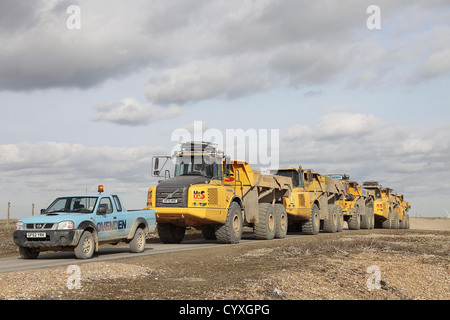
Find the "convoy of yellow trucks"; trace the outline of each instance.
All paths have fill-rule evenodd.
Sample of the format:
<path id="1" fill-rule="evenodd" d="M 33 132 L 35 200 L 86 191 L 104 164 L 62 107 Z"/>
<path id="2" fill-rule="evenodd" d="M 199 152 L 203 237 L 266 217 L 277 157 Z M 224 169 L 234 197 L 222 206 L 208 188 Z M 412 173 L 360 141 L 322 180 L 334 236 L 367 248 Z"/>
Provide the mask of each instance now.
<path id="1" fill-rule="evenodd" d="M 343 231 L 345 221 L 349 229 L 398 228 L 409 229 L 409 217 L 407 213 L 412 205 L 401 195 L 394 193 L 392 189 L 384 188 L 375 181 L 364 182 L 362 186 L 344 174 L 323 175 L 301 167 L 293 168 L 281 168 L 266 174 L 253 170 L 248 162 L 231 159 L 218 150 L 214 144 L 207 142 L 184 142 L 174 154 L 169 156 L 154 156 L 152 163 L 154 176 L 165 178 L 149 188 L 147 200 L 147 209 L 155 209 L 158 233 L 162 243 L 180 243 L 184 238 L 186 229 L 191 227 L 201 230 L 206 239 L 215 239 L 221 243 L 239 243 L 245 226 L 252 229 L 256 239 L 285 238 L 288 229 L 314 235 L 321 231 L 331 233 Z M 173 177 L 166 167 L 169 162 L 174 163 Z"/>

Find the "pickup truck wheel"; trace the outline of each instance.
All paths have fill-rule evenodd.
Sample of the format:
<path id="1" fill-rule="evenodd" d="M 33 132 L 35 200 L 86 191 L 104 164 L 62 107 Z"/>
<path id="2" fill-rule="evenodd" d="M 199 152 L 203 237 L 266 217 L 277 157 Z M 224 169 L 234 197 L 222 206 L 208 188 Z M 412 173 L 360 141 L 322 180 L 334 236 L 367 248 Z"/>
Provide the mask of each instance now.
<path id="1" fill-rule="evenodd" d="M 25 259 L 34 259 L 38 257 L 40 253 L 40 249 L 38 248 L 34 248 L 22 247 L 23 246 L 19 247 L 19 252 L 22 258 Z"/>
<path id="2" fill-rule="evenodd" d="M 146 236 L 144 231 L 142 228 L 138 228 L 136 231 L 134 236 L 129 245 L 130 245 L 130 251 L 134 253 L 140 253 L 144 251 L 145 247 L 146 240 Z"/>
<path id="3" fill-rule="evenodd" d="M 163 243 L 168 244 L 174 244 L 179 243 L 183 240 L 185 235 L 186 227 L 182 227 L 167 223 L 158 223 L 157 226 L 158 233 L 159 237 Z"/>
<path id="4" fill-rule="evenodd" d="M 75 255 L 78 259 L 90 259 L 93 255 L 95 246 L 95 242 L 94 237 L 92 233 L 88 231 L 84 231 L 80 238 L 79 244 L 75 247 L 74 251 Z"/>

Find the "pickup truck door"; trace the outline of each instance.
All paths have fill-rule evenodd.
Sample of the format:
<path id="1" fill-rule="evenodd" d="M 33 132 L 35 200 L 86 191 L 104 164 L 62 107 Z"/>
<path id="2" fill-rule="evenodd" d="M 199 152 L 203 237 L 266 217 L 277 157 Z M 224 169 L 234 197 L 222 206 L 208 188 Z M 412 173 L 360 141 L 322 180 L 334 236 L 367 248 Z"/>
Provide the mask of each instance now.
<path id="1" fill-rule="evenodd" d="M 112 195 L 113 201 L 114 199 L 114 204 L 116 211 L 114 214 L 115 217 L 117 222 L 117 233 L 118 237 L 123 238 L 127 237 L 130 230 L 132 226 L 133 220 L 127 212 L 122 205 L 120 200 L 118 196 L 116 195 Z"/>
<path id="2" fill-rule="evenodd" d="M 96 224 L 98 235 L 99 241 L 109 240 L 118 237 L 117 232 L 117 227 L 118 225 L 117 220 L 116 213 L 112 204 L 110 197 L 101 197 L 98 208 L 102 207 L 106 209 L 106 213 L 102 214 L 96 214 Z"/>

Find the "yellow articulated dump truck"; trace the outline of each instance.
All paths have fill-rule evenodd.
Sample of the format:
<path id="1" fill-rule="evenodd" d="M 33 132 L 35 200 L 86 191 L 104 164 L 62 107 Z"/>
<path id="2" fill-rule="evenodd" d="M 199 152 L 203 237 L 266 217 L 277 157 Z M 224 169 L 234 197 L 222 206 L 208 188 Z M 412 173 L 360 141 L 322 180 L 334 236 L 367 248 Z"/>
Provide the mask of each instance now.
<path id="1" fill-rule="evenodd" d="M 318 234 L 320 230 L 333 233 L 342 231 L 343 227 L 342 207 L 337 203 L 345 198 L 345 187 L 341 181 L 309 170 L 304 170 L 300 167 L 296 168 L 281 168 L 276 170 L 272 170 L 271 174 L 288 177 L 293 181 L 293 189 L 288 198 L 284 198 L 284 204 L 288 217 L 290 228 L 295 231 L 301 231 L 307 234 Z"/>
<path id="2" fill-rule="evenodd" d="M 349 175 L 345 174 L 331 174 L 327 176 L 340 180 L 344 185 L 346 189 L 346 195 L 343 201 L 338 201 L 338 203 L 342 208 L 344 221 L 346 221 L 350 230 L 369 229 L 374 229 L 374 212 L 373 208 L 374 192 L 365 189 L 355 181 L 350 181 Z"/>
<path id="3" fill-rule="evenodd" d="M 375 197 L 375 198 L 373 203 L 374 207 L 375 228 L 398 229 L 399 227 L 399 217 L 398 206 L 399 208 L 398 199 L 391 188 L 384 188 L 377 182 L 371 181 L 363 183 L 363 188 L 373 192 Z"/>
<path id="4" fill-rule="evenodd" d="M 282 238 L 286 235 L 288 223 L 286 211 L 283 205 L 283 199 L 289 195 L 292 190 L 292 180 L 282 176 L 264 175 L 257 171 L 252 170 L 251 166 L 245 161 L 233 160 L 224 156 L 222 151 L 217 150 L 216 145 L 208 142 L 183 142 L 179 150 L 171 156 L 158 156 L 153 158 L 153 176 L 160 176 L 169 160 L 174 164 L 174 174 L 171 178 L 169 169 L 164 171 L 164 180 L 159 181 L 158 185 L 148 188 L 147 208 L 155 210 L 158 234 L 163 243 L 180 243 L 183 239 L 187 228 L 192 227 L 201 230 L 206 239 L 216 239 L 222 243 L 236 243 L 240 241 L 244 226 L 252 227 L 256 238 L 269 240 L 275 237 Z"/>
<path id="5" fill-rule="evenodd" d="M 405 201 L 403 195 L 399 195 L 394 193 L 391 193 L 391 200 L 392 198 L 391 203 L 393 203 L 393 209 L 396 214 L 398 214 L 398 224 L 397 228 L 402 229 L 409 229 L 409 215 L 406 213 L 410 210 L 411 206 L 410 203 Z M 396 198 L 392 199 L 394 196 Z"/>

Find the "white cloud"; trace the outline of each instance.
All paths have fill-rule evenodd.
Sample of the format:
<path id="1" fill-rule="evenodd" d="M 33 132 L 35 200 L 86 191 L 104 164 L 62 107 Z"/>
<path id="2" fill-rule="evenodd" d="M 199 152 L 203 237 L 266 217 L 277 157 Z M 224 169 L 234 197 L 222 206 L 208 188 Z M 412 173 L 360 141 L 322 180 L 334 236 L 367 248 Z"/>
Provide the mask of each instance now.
<path id="1" fill-rule="evenodd" d="M 96 114 L 91 119 L 95 121 L 105 121 L 123 125 L 145 125 L 158 120 L 166 119 L 176 117 L 181 114 L 181 109 L 176 106 L 172 106 L 164 108 L 159 107 L 149 104 L 143 104 L 133 98 L 127 98 L 117 102 L 100 103 L 95 106 Z"/>

